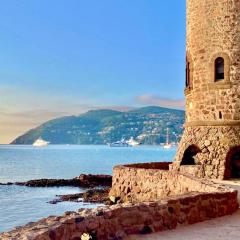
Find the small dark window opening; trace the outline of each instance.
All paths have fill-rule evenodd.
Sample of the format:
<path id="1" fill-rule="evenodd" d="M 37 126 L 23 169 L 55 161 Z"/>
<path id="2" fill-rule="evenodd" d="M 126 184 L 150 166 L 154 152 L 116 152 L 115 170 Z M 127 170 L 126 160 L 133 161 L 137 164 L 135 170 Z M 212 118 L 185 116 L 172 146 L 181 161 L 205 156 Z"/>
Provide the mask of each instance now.
<path id="1" fill-rule="evenodd" d="M 215 62 L 215 81 L 219 81 L 224 80 L 224 59 L 221 57 L 220 57 L 216 59 Z"/>
<path id="2" fill-rule="evenodd" d="M 222 112 L 220 110 L 219 115 L 219 119 L 222 119 Z"/>
<path id="3" fill-rule="evenodd" d="M 201 152 L 199 148 L 195 145 L 192 145 L 190 146 L 185 150 L 182 161 L 180 165 L 193 165 L 197 164 L 195 162 L 194 156 L 198 154 L 197 153 Z"/>
<path id="4" fill-rule="evenodd" d="M 190 62 L 188 61 L 186 61 L 186 87 L 189 87 L 190 85 Z"/>

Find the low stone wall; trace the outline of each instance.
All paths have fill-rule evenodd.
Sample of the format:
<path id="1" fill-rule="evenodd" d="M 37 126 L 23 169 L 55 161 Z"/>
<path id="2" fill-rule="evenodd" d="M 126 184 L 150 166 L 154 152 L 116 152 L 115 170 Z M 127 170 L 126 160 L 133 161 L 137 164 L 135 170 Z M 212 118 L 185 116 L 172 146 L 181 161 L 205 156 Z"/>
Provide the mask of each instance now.
<path id="1" fill-rule="evenodd" d="M 158 199 L 163 199 L 167 197 L 185 194 L 191 192 L 203 192 L 207 193 L 212 192 L 217 192 L 220 190 L 218 188 L 212 181 L 195 177 L 191 175 L 187 175 L 181 174 L 176 171 L 168 171 L 170 163 L 149 163 L 147 164 L 134 164 L 130 165 L 118 166 L 114 167 L 113 172 L 113 185 L 109 195 L 113 198 L 118 199 L 122 202 L 133 202 L 150 201 L 154 201 Z"/>
<path id="2" fill-rule="evenodd" d="M 42 220 L 36 223 L 31 223 L 21 228 L 0 235 L 0 240 L 21 240 L 25 239 L 44 240 L 81 240 L 81 236 L 86 232 L 94 238 L 91 239 L 104 240 L 122 240 L 126 235 L 135 234 L 141 234 L 166 230 L 176 228 L 178 224 L 191 224 L 213 218 L 233 213 L 238 208 L 237 197 L 237 192 L 232 189 L 227 191 L 221 191 L 217 193 L 192 193 L 181 196 L 168 198 L 161 201 L 138 203 L 132 203 L 118 204 L 108 207 L 101 207 L 94 209 L 79 210 L 79 212 L 69 212 L 60 217 L 50 217 Z"/>
<path id="3" fill-rule="evenodd" d="M 204 178 L 205 174 L 204 173 L 204 169 L 203 165 L 185 165 L 179 166 L 176 168 L 177 167 L 173 165 L 171 169 L 172 170 L 179 171 L 180 173 L 190 175 L 188 174 L 195 176 L 195 177 Z"/>
<path id="4" fill-rule="evenodd" d="M 150 163 L 148 164 L 138 164 L 114 167 L 112 194 L 121 201 L 132 201 L 128 203 L 120 203 L 110 206 L 106 206 L 93 209 L 81 209 L 77 212 L 68 212 L 64 216 L 56 217 L 50 217 L 43 219 L 36 223 L 30 223 L 23 227 L 18 228 L 10 232 L 0 234 L 0 240 L 23 240 L 27 239 L 36 240 L 80 240 L 89 238 L 82 238 L 83 233 L 92 236 L 92 240 L 122 240 L 126 235 L 135 234 L 141 234 L 166 230 L 175 228 L 180 224 L 191 224 L 209 219 L 231 214 L 238 209 L 237 191 L 215 183 L 205 179 L 201 179 L 171 171 L 168 171 L 169 167 L 169 163 Z"/>

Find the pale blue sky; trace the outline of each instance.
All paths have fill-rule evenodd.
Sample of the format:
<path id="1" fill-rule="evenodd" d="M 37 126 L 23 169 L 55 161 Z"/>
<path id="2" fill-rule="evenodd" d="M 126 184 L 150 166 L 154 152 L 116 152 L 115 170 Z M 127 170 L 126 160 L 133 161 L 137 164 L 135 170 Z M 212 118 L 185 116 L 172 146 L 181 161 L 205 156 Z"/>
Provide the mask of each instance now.
<path id="1" fill-rule="evenodd" d="M 89 109 L 98 107 L 158 105 L 181 107 L 183 95 L 185 64 L 185 1 L 137 0 L 39 0 L 32 1 L 26 0 L 12 0 L 8 1 L 0 0 L 0 124 L 5 127 L 10 117 L 22 123 L 15 131 L 12 126 L 0 128 L 0 142 L 5 142 L 29 128 L 51 118 L 68 114 L 77 114 Z"/>

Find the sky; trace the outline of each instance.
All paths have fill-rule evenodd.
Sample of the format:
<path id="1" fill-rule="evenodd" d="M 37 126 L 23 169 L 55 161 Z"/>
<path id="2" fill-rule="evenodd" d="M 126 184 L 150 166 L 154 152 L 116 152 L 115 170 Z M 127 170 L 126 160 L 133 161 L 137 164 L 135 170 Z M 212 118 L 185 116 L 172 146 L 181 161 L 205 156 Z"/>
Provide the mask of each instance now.
<path id="1" fill-rule="evenodd" d="M 67 115 L 77 115 L 92 109 L 108 108 L 124 110 L 134 107 L 139 107 L 153 105 L 175 108 L 183 108 L 184 104 L 185 54 L 185 1 L 137 0 L 48 0 L 14 0 L 8 1 L 0 0 L 0 143 L 8 143 L 26 131 L 50 119 Z"/>

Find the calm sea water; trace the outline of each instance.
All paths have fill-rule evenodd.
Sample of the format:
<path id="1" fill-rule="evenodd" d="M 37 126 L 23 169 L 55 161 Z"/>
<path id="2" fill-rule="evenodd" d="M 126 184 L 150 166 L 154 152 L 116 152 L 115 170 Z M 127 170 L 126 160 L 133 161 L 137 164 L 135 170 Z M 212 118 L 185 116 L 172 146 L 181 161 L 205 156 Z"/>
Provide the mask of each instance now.
<path id="1" fill-rule="evenodd" d="M 25 181 L 33 179 L 46 178 L 72 178 L 82 173 L 101 174 L 111 174 L 113 165 L 141 162 L 148 162 L 171 161 L 175 155 L 176 149 L 174 148 L 168 150 L 155 146 L 144 146 L 133 148 L 113 148 L 102 146 L 50 145 L 44 148 L 35 148 L 31 146 L 20 146 L 0 145 L 0 183 L 20 181 Z M 58 215 L 62 214 L 66 211 L 72 210 L 76 210 L 83 207 L 96 207 L 94 205 L 79 203 L 64 202 L 53 205 L 46 203 L 54 198 L 58 194 L 68 194 L 80 192 L 82 189 L 72 187 L 46 188 L 32 188 L 17 186 L 0 186 L 0 232 L 9 230 L 17 226 L 25 224 L 31 221 L 36 221 L 44 217 L 51 215 Z"/>

